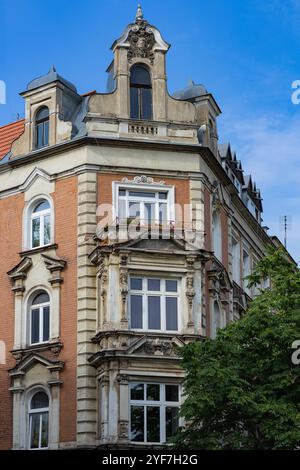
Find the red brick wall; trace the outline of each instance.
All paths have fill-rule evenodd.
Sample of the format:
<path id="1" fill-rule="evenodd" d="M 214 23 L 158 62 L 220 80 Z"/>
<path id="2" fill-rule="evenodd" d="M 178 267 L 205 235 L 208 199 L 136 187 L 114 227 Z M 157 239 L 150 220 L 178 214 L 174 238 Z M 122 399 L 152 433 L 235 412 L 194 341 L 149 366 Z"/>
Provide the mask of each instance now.
<path id="1" fill-rule="evenodd" d="M 77 177 L 70 177 L 56 182 L 55 189 L 53 196 L 55 211 L 55 242 L 58 244 L 57 255 L 67 262 L 67 266 L 62 273 L 64 281 L 61 287 L 61 303 L 60 332 L 62 341 L 64 346 L 60 354 L 59 359 L 65 362 L 65 367 L 61 375 L 63 382 L 61 389 L 61 397 L 60 404 L 61 408 L 60 419 L 60 441 L 64 442 L 76 440 L 76 374 L 77 360 L 76 356 L 77 352 Z"/>
<path id="2" fill-rule="evenodd" d="M 222 237 L 222 258 L 223 264 L 228 271 L 229 256 L 228 249 L 228 242 L 229 244 L 228 237 L 228 218 L 227 214 L 223 208 L 222 208 L 220 212 L 221 223 Z"/>
<path id="3" fill-rule="evenodd" d="M 18 253 L 22 250 L 22 224 L 24 201 L 24 195 L 20 194 L 0 200 L 0 340 L 4 341 L 6 345 L 6 365 L 0 365 L 0 450 L 12 448 L 12 396 L 8 389 L 10 386 L 10 378 L 7 371 L 15 365 L 15 362 L 9 351 L 12 350 L 14 341 L 14 295 L 11 290 L 11 286 L 9 278 L 6 273 L 16 265 L 20 260 Z"/>

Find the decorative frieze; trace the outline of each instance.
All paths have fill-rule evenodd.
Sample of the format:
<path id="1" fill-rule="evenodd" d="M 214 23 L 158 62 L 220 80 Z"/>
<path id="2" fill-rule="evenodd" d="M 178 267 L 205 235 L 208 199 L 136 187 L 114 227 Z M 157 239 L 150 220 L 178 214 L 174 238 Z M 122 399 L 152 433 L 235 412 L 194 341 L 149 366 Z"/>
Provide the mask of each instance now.
<path id="1" fill-rule="evenodd" d="M 131 180 L 130 180 L 126 177 L 125 176 L 122 180 L 123 183 L 128 183 L 145 184 L 149 184 L 164 185 L 165 183 L 165 181 L 163 181 L 155 182 L 153 178 L 145 175 L 140 175 L 142 176 L 136 176 Z"/>

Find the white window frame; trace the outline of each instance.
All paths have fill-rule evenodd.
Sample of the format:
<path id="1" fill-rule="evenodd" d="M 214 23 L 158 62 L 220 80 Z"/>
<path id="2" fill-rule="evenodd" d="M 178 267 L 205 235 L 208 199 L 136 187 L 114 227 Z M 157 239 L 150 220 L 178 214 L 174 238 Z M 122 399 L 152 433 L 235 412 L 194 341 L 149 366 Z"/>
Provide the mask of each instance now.
<path id="1" fill-rule="evenodd" d="M 51 199 L 48 195 L 40 194 L 32 199 L 26 206 L 24 213 L 23 248 L 26 250 L 32 250 L 41 248 L 49 246 L 54 243 L 54 212 L 53 203 Z M 37 218 L 42 218 L 42 224 L 40 221 L 40 242 L 43 241 L 43 243 L 38 245 L 37 247 L 33 247 L 32 233 L 33 229 L 33 219 Z M 50 217 L 50 240 L 48 244 L 44 244 L 44 219 L 48 214 Z M 38 204 L 43 201 L 48 202 L 50 208 L 39 212 L 35 215 L 34 210 Z"/>
<path id="2" fill-rule="evenodd" d="M 221 215 L 219 210 L 213 210 L 211 218 L 212 238 L 212 242 L 214 254 L 218 260 L 222 262 L 223 260 L 223 237 L 222 230 Z M 214 223 L 217 222 L 217 224 Z"/>
<path id="3" fill-rule="evenodd" d="M 251 296 L 251 288 L 248 288 L 247 285 L 247 280 L 243 279 L 246 277 L 250 275 L 251 275 L 251 267 L 252 269 L 251 263 L 251 259 L 250 250 L 244 245 L 243 244 L 242 251 L 242 286 L 244 291 L 250 296 Z M 244 261 L 244 254 L 245 252 L 248 256 L 248 271 L 246 272 Z"/>
<path id="4" fill-rule="evenodd" d="M 231 242 L 232 262 L 232 275 L 233 281 L 237 283 L 239 285 L 241 285 L 241 243 L 239 239 L 239 238 L 232 234 L 231 238 Z M 235 258 L 234 253 L 234 244 L 238 255 L 237 259 Z"/>
<path id="5" fill-rule="evenodd" d="M 212 321 L 211 328 L 211 338 L 214 339 L 216 338 L 218 331 L 226 326 L 226 323 L 223 309 L 217 300 L 213 300 L 212 305 L 212 313 L 211 317 Z M 220 324 L 219 328 L 216 328 L 216 313 L 215 306 L 217 305 L 219 313 L 219 316 Z"/>
<path id="6" fill-rule="evenodd" d="M 51 299 L 49 293 L 45 290 L 46 291 L 41 290 L 36 292 L 32 296 L 31 294 L 31 299 L 29 307 L 29 318 L 28 341 L 29 345 L 33 346 L 43 344 L 45 344 L 49 342 L 51 338 Z M 35 343 L 32 342 L 32 310 L 39 310 L 39 340 L 43 339 L 43 310 L 45 307 L 49 307 L 49 336 L 48 340 L 44 341 L 39 341 Z M 32 305 L 32 301 L 38 294 L 45 292 L 49 297 L 49 301 L 39 304 Z"/>
<path id="7" fill-rule="evenodd" d="M 39 390 L 39 389 L 31 393 L 28 402 L 28 415 L 29 433 L 28 446 L 28 450 L 45 450 L 49 449 L 50 431 L 50 398 L 47 392 L 43 389 Z M 36 414 L 39 414 L 40 419 L 39 426 L 39 447 L 37 448 L 32 448 L 31 446 L 32 420 L 32 416 Z M 46 408 L 32 409 L 31 406 L 31 402 L 36 393 L 40 393 L 39 392 L 45 393 L 46 396 L 47 394 L 48 400 L 48 407 Z M 42 414 L 45 414 L 43 413 L 48 413 L 48 443 L 47 447 L 41 447 L 41 442 L 42 434 L 41 430 L 42 426 Z"/>
<path id="8" fill-rule="evenodd" d="M 156 445 L 166 443 L 166 424 L 165 411 L 167 407 L 172 407 L 180 409 L 181 401 L 181 386 L 177 383 L 161 383 L 149 381 L 146 382 L 142 381 L 133 381 L 129 383 L 129 440 L 132 444 L 137 445 L 147 444 L 148 445 Z M 148 406 L 154 406 L 160 408 L 160 442 L 149 442 L 145 439 L 147 436 L 147 415 L 146 410 Z M 144 441 L 135 441 L 131 440 L 131 406 L 139 406 L 144 408 Z M 146 395 L 147 385 L 160 385 L 160 401 L 151 401 L 146 399 Z M 165 385 L 172 385 L 178 387 L 178 402 L 173 401 L 168 403 L 165 399 Z M 131 385 L 139 385 L 144 384 L 144 400 L 131 400 Z M 178 416 L 179 426 L 180 426 L 181 419 Z"/>
<path id="9" fill-rule="evenodd" d="M 181 278 L 176 277 L 151 276 L 134 274 L 130 276 L 129 281 L 128 305 L 129 319 L 129 328 L 134 331 L 163 332 L 175 334 L 181 331 L 182 326 L 181 323 L 181 306 L 182 292 L 181 294 L 182 286 L 182 282 Z M 148 307 L 147 302 L 148 296 L 155 296 L 160 297 L 161 329 L 151 329 L 147 328 L 148 324 Z M 143 314 L 142 318 L 143 324 L 143 328 L 131 328 L 131 295 L 137 295 L 142 296 L 142 304 Z M 177 298 L 177 330 L 166 330 L 166 302 L 163 300 L 167 297 L 173 297 Z M 147 283 L 148 279 L 155 280 L 160 280 L 161 287 L 160 291 L 152 291 L 148 290 Z M 177 282 L 177 292 L 167 292 L 165 288 L 166 281 L 172 280 Z M 135 290 L 130 288 L 131 279 L 142 279 L 142 290 Z"/>
<path id="10" fill-rule="evenodd" d="M 167 192 L 167 199 L 161 200 L 161 202 L 165 203 L 167 207 L 167 221 L 175 222 L 175 193 L 174 186 L 172 186 L 161 184 L 145 184 L 130 182 L 113 182 L 113 218 L 115 219 L 119 218 L 119 190 L 124 190 L 128 193 L 126 197 L 123 196 L 126 201 L 126 216 L 130 217 L 129 216 L 128 192 L 131 191 L 152 192 L 156 192 L 156 197 L 143 200 L 141 202 L 151 203 L 155 203 L 155 222 L 159 223 L 159 203 L 158 194 L 161 192 Z M 138 203 L 142 200 L 137 197 L 130 197 L 130 201 L 131 200 Z M 141 214 L 141 218 L 142 220 L 145 214 Z"/>

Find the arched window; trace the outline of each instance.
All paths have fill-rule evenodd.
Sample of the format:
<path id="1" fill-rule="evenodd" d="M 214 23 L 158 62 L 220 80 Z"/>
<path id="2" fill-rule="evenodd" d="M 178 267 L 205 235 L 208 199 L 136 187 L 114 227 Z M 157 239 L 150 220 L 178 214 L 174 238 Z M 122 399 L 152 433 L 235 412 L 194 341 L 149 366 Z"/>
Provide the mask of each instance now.
<path id="1" fill-rule="evenodd" d="M 38 201 L 32 209 L 31 214 L 31 228 L 30 232 L 31 236 L 31 248 L 34 248 L 50 244 L 51 238 L 51 210 L 49 202 L 45 199 L 43 199 Z"/>
<path id="2" fill-rule="evenodd" d="M 31 345 L 35 344 L 44 343 L 49 341 L 50 333 L 50 299 L 48 294 L 44 291 L 40 291 L 32 300 L 30 304 L 30 336 L 29 341 Z"/>
<path id="3" fill-rule="evenodd" d="M 130 81 L 130 116 L 132 119 L 147 120 L 152 120 L 152 89 L 150 73 L 148 71 L 144 66 L 140 65 L 136 65 L 131 68 Z"/>
<path id="4" fill-rule="evenodd" d="M 215 338 L 217 334 L 217 331 L 222 327 L 221 318 L 221 313 L 219 305 L 217 301 L 215 301 L 213 305 L 213 313 L 212 332 L 212 338 Z"/>
<path id="5" fill-rule="evenodd" d="M 36 114 L 35 121 L 35 148 L 38 149 L 42 147 L 50 145 L 49 144 L 49 109 L 45 106 L 44 106 L 40 108 Z"/>
<path id="6" fill-rule="evenodd" d="M 48 447 L 49 433 L 49 399 L 46 393 L 41 390 L 33 395 L 30 401 L 29 408 L 29 438 L 30 436 L 29 447 L 31 449 L 44 449 Z"/>
<path id="7" fill-rule="evenodd" d="M 222 238 L 221 225 L 220 214 L 218 210 L 214 210 L 212 217 L 212 226 L 213 250 L 216 257 L 217 258 L 221 261 L 222 261 Z"/>

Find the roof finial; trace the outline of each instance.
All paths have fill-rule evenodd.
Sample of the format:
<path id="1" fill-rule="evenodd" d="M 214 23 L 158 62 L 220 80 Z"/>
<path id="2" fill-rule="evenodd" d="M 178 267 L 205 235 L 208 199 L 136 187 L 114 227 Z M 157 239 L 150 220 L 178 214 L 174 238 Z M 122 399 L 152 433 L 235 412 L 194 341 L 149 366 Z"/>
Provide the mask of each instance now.
<path id="1" fill-rule="evenodd" d="M 141 20 L 143 20 L 143 14 L 142 9 L 140 4 L 138 4 L 138 6 L 136 16 L 136 21 Z"/>

